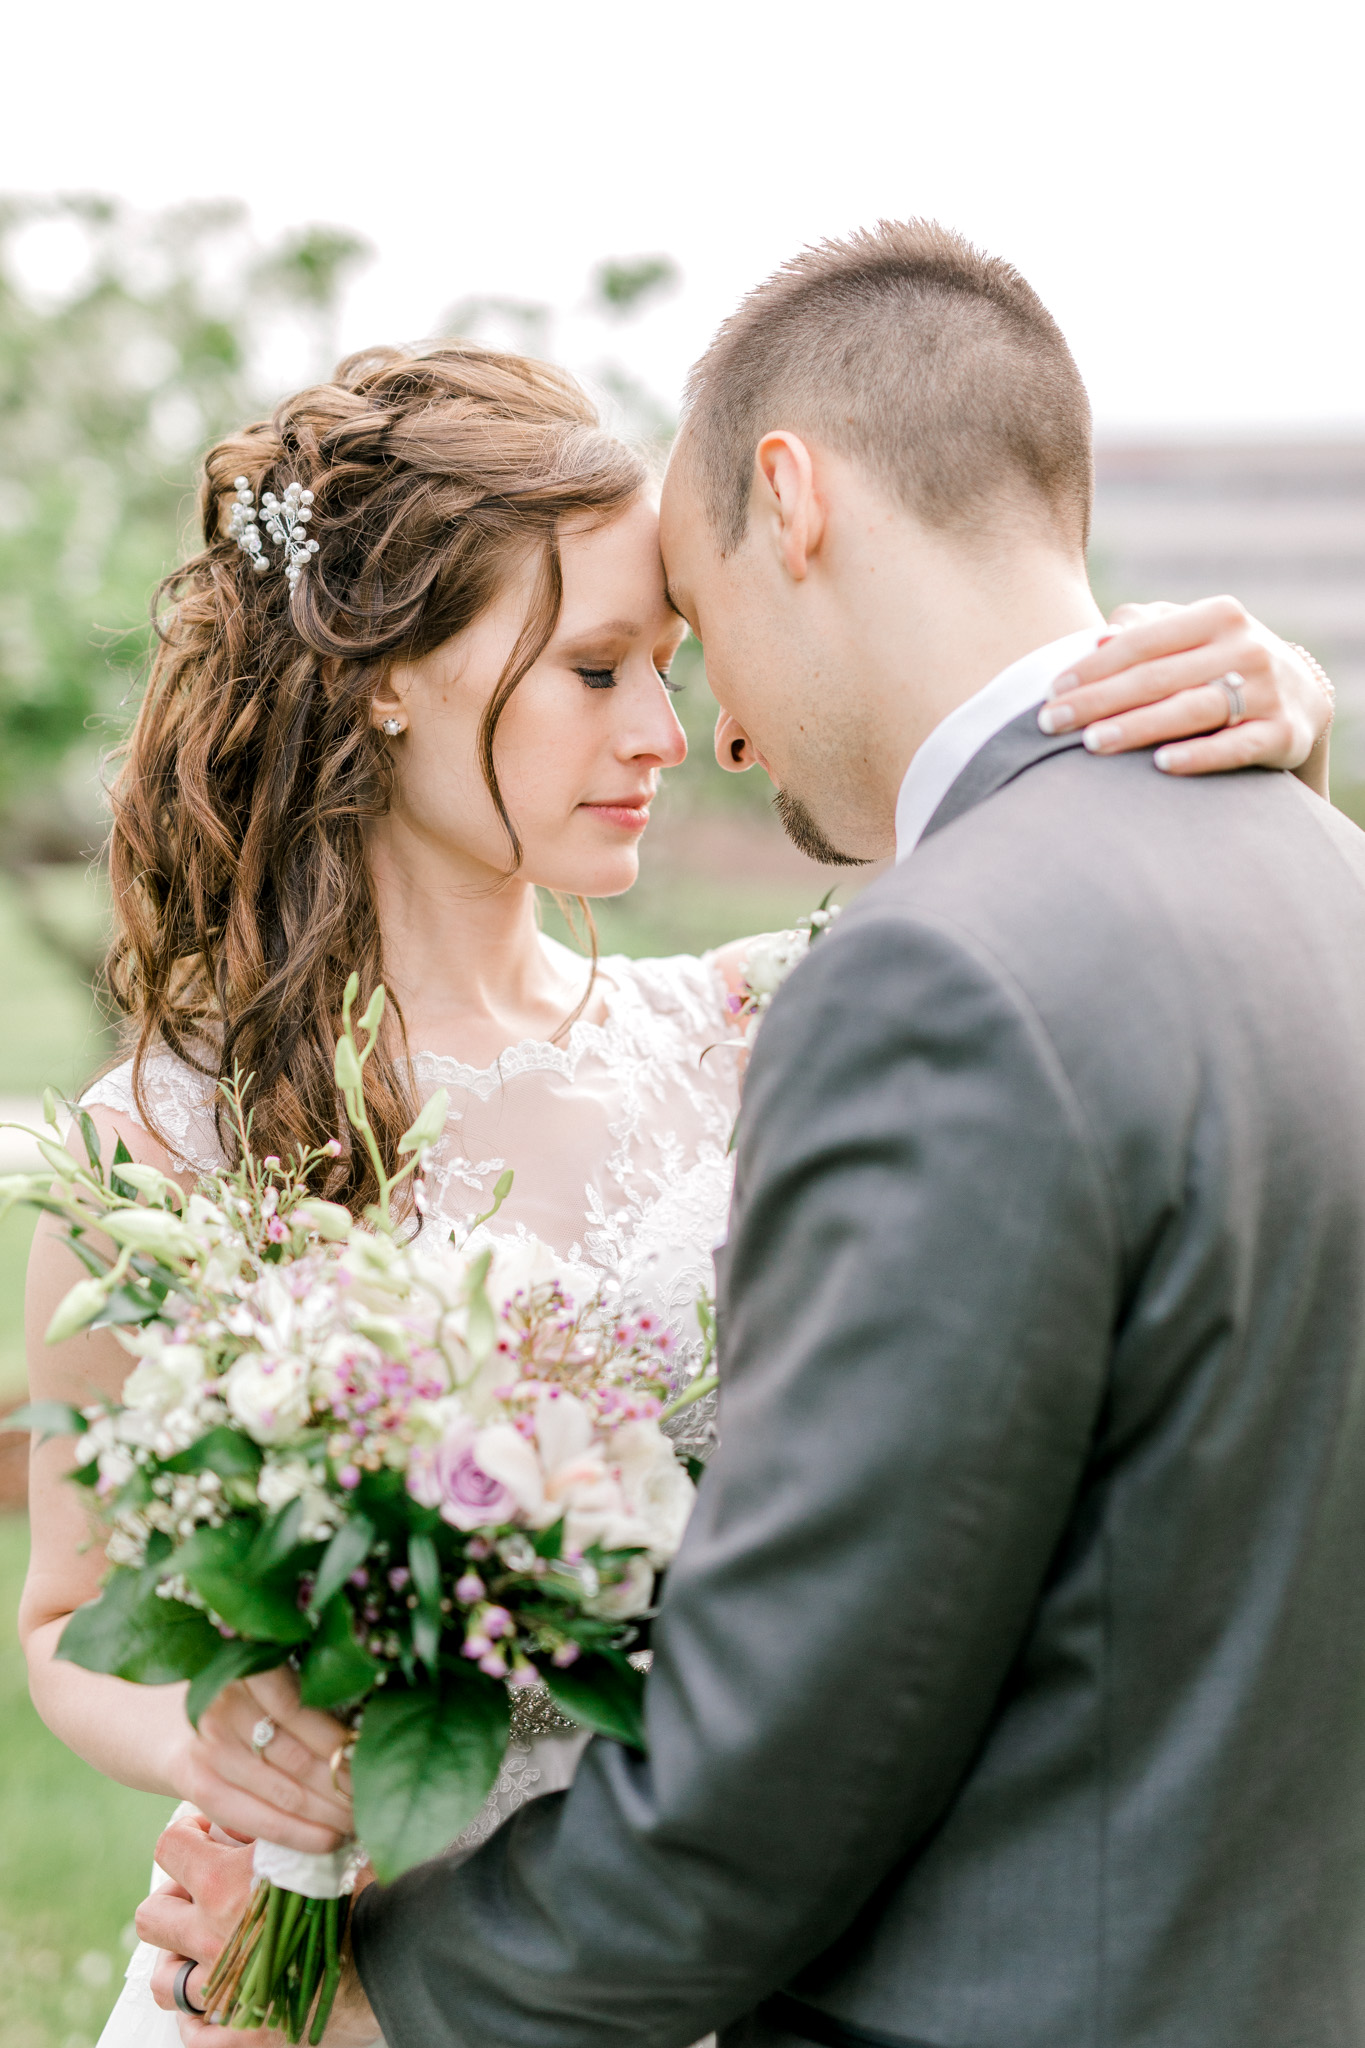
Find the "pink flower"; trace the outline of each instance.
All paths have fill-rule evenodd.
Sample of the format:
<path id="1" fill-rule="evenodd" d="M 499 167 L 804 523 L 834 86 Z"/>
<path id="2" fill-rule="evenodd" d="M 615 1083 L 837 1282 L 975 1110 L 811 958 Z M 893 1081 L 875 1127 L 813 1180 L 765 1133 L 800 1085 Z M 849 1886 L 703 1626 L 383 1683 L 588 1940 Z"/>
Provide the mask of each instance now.
<path id="1" fill-rule="evenodd" d="M 270 1217 L 266 1227 L 266 1236 L 268 1241 L 272 1243 L 281 1243 L 286 1241 L 288 1236 L 287 1227 L 279 1215 L 275 1214 Z"/>
<path id="2" fill-rule="evenodd" d="M 580 1654 L 579 1644 L 567 1641 L 557 1647 L 553 1653 L 552 1660 L 556 1667 L 563 1669 L 568 1668 L 578 1661 Z"/>
<path id="3" fill-rule="evenodd" d="M 482 1625 L 485 1635 L 494 1640 L 513 1632 L 515 1627 L 512 1615 L 503 1607 L 495 1605 L 487 1608 L 482 1618 Z"/>
<path id="4" fill-rule="evenodd" d="M 471 1572 L 463 1574 L 454 1586 L 455 1597 L 461 1604 L 471 1605 L 483 1598 L 486 1589 L 482 1580 L 476 1573 Z"/>
<path id="5" fill-rule="evenodd" d="M 359 1470 L 353 1464 L 348 1464 L 340 1468 L 337 1474 L 338 1483 L 344 1488 L 353 1489 L 359 1485 L 361 1477 Z"/>
<path id="6" fill-rule="evenodd" d="M 474 1454 L 475 1424 L 467 1421 L 455 1425 L 434 1449 L 412 1463 L 407 1489 L 423 1506 L 439 1508 L 442 1519 L 456 1528 L 471 1530 L 512 1520 L 517 1504 L 508 1487 L 485 1471 Z"/>
<path id="7" fill-rule="evenodd" d="M 507 1665 L 503 1656 L 497 1650 L 491 1650 L 479 1659 L 479 1669 L 491 1678 L 500 1679 L 507 1676 Z"/>

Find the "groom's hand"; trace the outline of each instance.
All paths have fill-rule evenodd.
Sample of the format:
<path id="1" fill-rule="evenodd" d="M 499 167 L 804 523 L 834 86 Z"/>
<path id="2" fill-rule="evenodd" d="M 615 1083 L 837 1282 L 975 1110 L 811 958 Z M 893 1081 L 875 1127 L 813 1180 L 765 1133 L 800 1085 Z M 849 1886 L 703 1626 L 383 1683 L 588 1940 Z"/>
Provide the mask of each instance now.
<path id="1" fill-rule="evenodd" d="M 201 1966 L 189 1975 L 184 1991 L 191 2004 L 200 2005 L 210 1971 L 241 1917 L 252 1887 L 252 1847 L 215 1837 L 206 1818 L 199 1816 L 171 1823 L 157 1845 L 156 1860 L 172 1881 L 145 1900 L 134 1918 L 140 1938 L 164 1951 L 152 1976 L 154 2002 L 167 2011 L 174 2011 L 174 1981 L 183 1961 L 192 1960 Z M 324 2039 L 325 2048 L 369 2048 L 380 2031 L 352 1965 L 343 1979 Z M 187 2048 L 212 2048 L 223 2039 L 221 2025 L 178 2014 L 181 2037 Z M 282 2048 L 284 2035 L 262 2029 L 233 2031 L 232 2040 L 246 2048 Z"/>
<path id="2" fill-rule="evenodd" d="M 1039 723 L 1054 732 L 1086 728 L 1086 745 L 1100 754 L 1159 747 L 1158 765 L 1169 774 L 1202 774 L 1255 766 L 1296 770 L 1320 795 L 1327 796 L 1326 751 L 1333 710 L 1329 688 L 1295 650 L 1254 619 L 1235 598 L 1219 597 L 1188 604 L 1121 605 L 1110 618 L 1117 631 L 1059 681 Z M 1234 726 L 1228 723 L 1229 699 L 1215 680 L 1234 672 L 1242 682 L 1247 717 Z"/>

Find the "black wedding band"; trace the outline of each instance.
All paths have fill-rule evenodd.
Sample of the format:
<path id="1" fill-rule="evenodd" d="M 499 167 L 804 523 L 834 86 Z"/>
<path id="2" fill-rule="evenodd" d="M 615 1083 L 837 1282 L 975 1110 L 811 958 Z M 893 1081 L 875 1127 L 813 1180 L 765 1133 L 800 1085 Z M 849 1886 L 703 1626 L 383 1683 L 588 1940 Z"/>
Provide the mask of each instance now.
<path id="1" fill-rule="evenodd" d="M 174 1979 L 173 1996 L 175 2005 L 184 2014 L 196 2017 L 203 2017 L 207 2009 L 194 2006 L 189 1998 L 187 1988 L 189 1977 L 198 1965 L 194 1959 L 186 1959 L 181 1962 Z"/>

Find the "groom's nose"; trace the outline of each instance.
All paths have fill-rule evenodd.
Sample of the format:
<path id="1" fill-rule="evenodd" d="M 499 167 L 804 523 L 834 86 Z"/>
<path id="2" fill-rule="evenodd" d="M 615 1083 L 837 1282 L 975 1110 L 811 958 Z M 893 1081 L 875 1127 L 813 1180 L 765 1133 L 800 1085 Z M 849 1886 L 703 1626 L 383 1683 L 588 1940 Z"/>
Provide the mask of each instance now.
<path id="1" fill-rule="evenodd" d="M 715 756 L 719 766 L 729 772 L 743 772 L 757 764 L 757 755 L 747 734 L 729 712 L 721 711 L 716 724 L 714 742 Z"/>

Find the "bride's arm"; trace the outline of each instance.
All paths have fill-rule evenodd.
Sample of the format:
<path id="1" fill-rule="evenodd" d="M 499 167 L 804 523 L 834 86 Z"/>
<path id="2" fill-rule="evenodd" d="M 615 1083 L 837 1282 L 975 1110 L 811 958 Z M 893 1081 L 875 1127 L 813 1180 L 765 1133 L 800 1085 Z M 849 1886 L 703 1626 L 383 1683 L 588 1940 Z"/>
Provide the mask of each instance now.
<path id="1" fill-rule="evenodd" d="M 328 1716 L 302 1709 L 289 1672 L 272 1673 L 226 1689 L 193 1729 L 184 1710 L 185 1685 L 146 1687 L 88 1671 L 56 1656 L 63 1627 L 74 1609 L 95 1597 L 106 1565 L 83 1495 L 65 1476 L 73 1464 L 70 1438 L 33 1447 L 30 1472 L 31 1560 L 18 1620 L 35 1704 L 46 1724 L 74 1751 L 106 1775 L 140 1789 L 188 1799 L 227 1829 L 305 1850 L 330 1850 L 350 1828 L 350 1806 L 332 1788 L 327 1761 L 348 1732 Z M 50 1348 L 42 1339 L 52 1312 L 80 1274 L 59 1226 L 44 1215 L 35 1235 L 26 1291 L 26 1335 L 32 1397 L 84 1405 L 104 1394 L 117 1397 L 132 1363 L 109 1330 L 94 1331 Z M 101 1109 L 93 1112 L 107 1158 L 118 1136 L 136 1160 L 173 1171 L 165 1151 L 130 1119 Z M 251 1750 L 251 1730 L 264 1715 L 274 1719 L 280 1732 L 270 1744 L 268 1761 Z"/>

